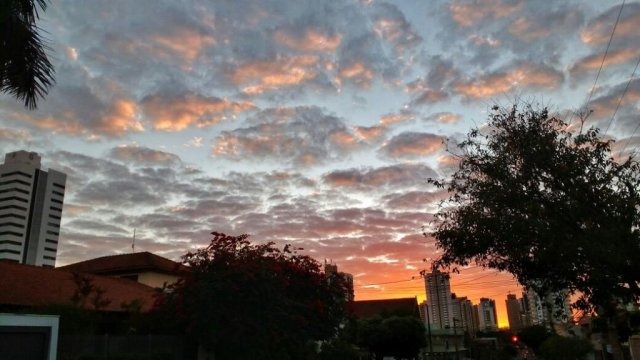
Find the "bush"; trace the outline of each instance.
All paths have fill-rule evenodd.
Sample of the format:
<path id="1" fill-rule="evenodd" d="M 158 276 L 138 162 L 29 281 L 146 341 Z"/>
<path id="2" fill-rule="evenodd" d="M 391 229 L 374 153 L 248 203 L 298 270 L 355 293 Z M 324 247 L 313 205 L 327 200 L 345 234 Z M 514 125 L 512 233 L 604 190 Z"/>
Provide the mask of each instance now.
<path id="1" fill-rule="evenodd" d="M 588 353 L 592 352 L 592 347 L 589 341 L 582 339 L 554 335 L 545 340 L 541 345 L 539 351 L 541 357 L 546 360 L 577 360 L 584 359 Z"/>

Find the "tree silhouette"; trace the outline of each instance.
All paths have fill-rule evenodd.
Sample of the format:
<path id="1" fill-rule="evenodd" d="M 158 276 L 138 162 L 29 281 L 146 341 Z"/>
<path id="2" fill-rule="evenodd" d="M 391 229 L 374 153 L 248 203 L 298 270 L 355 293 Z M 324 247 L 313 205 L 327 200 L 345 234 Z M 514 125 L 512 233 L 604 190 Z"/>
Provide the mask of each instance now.
<path id="1" fill-rule="evenodd" d="M 248 235 L 232 236 L 214 232 L 212 241 L 208 247 L 185 255 L 182 261 L 192 269 L 186 279 L 176 284 L 163 298 L 160 307 L 173 309 L 177 319 L 191 335 L 197 336 L 201 343 L 212 351 L 217 359 L 286 359 L 304 358 L 311 341 L 328 339 L 334 335 L 345 316 L 347 296 L 347 284 L 340 274 L 323 274 L 319 263 L 310 257 L 297 254 L 297 250 L 289 246 L 282 250 L 275 248 L 273 243 L 253 244 L 247 240 Z"/>
<path id="2" fill-rule="evenodd" d="M 47 47 L 39 33 L 39 29 L 35 22 L 39 17 L 38 8 L 45 12 L 48 0 L 2 0 L 0 4 L 0 91 L 11 95 L 24 102 L 26 107 L 34 110 L 37 106 L 37 100 L 44 97 L 54 82 L 54 69 L 46 54 Z"/>
<path id="3" fill-rule="evenodd" d="M 430 180 L 434 184 L 449 191 L 450 196 L 436 216 L 437 222 L 431 234 L 443 253 L 437 263 L 444 266 L 467 265 L 471 260 L 483 266 L 509 272 L 522 284 L 544 295 L 567 289 L 579 297 L 573 306 L 614 318 L 616 304 L 638 300 L 640 296 L 640 166 L 632 158 L 616 162 L 611 155 L 611 141 L 600 138 L 597 129 L 591 129 L 575 134 L 568 130 L 568 124 L 555 117 L 550 117 L 547 109 L 537 110 L 530 105 L 521 110 L 514 106 L 511 110 L 494 107 L 486 128 L 472 130 L 459 145 L 461 152 L 459 166 L 449 182 Z"/>

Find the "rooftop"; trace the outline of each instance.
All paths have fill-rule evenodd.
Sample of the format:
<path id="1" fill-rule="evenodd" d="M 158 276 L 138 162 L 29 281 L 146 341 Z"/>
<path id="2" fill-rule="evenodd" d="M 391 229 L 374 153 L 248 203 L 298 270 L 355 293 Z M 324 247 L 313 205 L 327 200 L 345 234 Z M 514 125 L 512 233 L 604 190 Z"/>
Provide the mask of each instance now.
<path id="1" fill-rule="evenodd" d="M 179 275 L 189 271 L 189 268 L 179 263 L 157 255 L 147 252 L 134 253 L 106 256 L 83 261 L 61 267 L 58 269 L 94 274 L 113 275 L 133 272 L 152 271 L 169 274 Z"/>
<path id="2" fill-rule="evenodd" d="M 72 298 L 79 288 L 78 281 L 79 275 L 71 271 L 27 265 L 6 261 L 0 261 L 0 305 L 8 305 L 30 307 L 57 304 L 73 304 Z M 124 311 L 122 304 L 138 300 L 142 301 L 142 311 L 149 311 L 153 306 L 155 290 L 151 287 L 130 280 L 96 275 L 82 274 L 82 278 L 87 279 L 94 288 L 104 291 L 103 298 L 110 302 L 100 309 L 106 311 Z M 91 295 L 85 307 L 91 308 Z"/>

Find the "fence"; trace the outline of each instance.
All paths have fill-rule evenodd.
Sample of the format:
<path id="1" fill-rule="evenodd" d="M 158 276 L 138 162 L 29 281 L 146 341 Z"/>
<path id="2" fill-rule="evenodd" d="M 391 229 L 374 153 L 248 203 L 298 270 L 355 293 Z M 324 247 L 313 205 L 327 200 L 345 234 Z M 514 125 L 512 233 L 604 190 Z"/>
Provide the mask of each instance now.
<path id="1" fill-rule="evenodd" d="M 178 360 L 191 358 L 185 352 L 184 340 L 183 336 L 169 335 L 61 335 L 59 339 L 58 352 L 60 360 L 92 359 L 117 360 L 122 359 L 167 360 Z"/>

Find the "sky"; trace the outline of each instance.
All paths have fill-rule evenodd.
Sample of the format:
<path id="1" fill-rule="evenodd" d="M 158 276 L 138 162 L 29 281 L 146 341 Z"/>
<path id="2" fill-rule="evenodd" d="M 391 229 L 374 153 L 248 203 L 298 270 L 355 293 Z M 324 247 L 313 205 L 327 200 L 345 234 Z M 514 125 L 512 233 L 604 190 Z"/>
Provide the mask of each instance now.
<path id="1" fill-rule="evenodd" d="M 56 71 L 56 84 L 34 112 L 7 95 L 0 95 L 0 152 L 24 149 L 41 153 L 44 167 L 65 172 L 68 176 L 57 264 L 62 265 L 99 256 L 130 252 L 135 228 L 136 251 L 150 251 L 175 260 L 188 251 L 208 244 L 211 231 L 251 235 L 252 240 L 294 245 L 321 262 L 327 259 L 354 276 L 356 300 L 415 296 L 425 299 L 424 283 L 418 274 L 439 256 L 433 239 L 421 235 L 447 194 L 426 183 L 428 178 L 445 178 L 455 170 L 455 145 L 470 129 L 484 126 L 491 105 L 509 106 L 518 100 L 539 104 L 577 125 L 571 112 L 586 105 L 593 111 L 585 125 L 599 127 L 616 141 L 614 151 L 627 154 L 640 145 L 639 118 L 640 80 L 631 76 L 640 55 L 640 2 L 626 1 L 600 74 L 599 69 L 622 3 L 617 1 L 533 1 L 511 0 L 446 1 L 271 0 L 263 1 L 89 0 L 85 1 L 54 0 L 40 19 Z M 452 276 L 453 292 L 476 301 L 481 297 L 495 298 L 501 325 L 506 325 L 505 294 L 522 291 L 510 276 L 472 267 Z"/>

